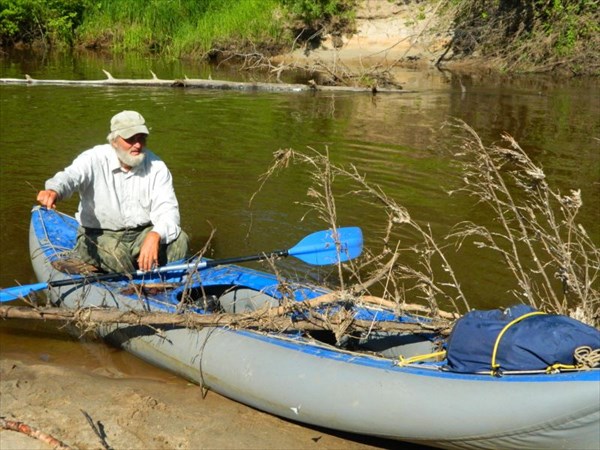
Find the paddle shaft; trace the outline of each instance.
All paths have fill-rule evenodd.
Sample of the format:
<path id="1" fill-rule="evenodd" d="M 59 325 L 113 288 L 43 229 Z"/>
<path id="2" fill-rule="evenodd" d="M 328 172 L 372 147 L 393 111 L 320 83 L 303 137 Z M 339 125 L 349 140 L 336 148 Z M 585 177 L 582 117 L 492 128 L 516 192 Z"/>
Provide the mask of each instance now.
<path id="1" fill-rule="evenodd" d="M 289 250 L 277 250 L 269 253 L 265 253 L 240 257 L 225 258 L 223 259 L 202 261 L 199 265 L 199 269 L 213 267 L 221 265 L 235 264 L 245 262 L 256 261 L 260 261 L 271 258 L 285 257 L 289 256 Z M 193 267 L 196 265 L 193 264 L 189 267 Z"/>
<path id="2" fill-rule="evenodd" d="M 156 273 L 195 270 L 201 270 L 209 267 L 281 257 L 293 256 L 308 264 L 317 265 L 329 265 L 347 261 L 360 255 L 363 243 L 361 230 L 357 227 L 338 228 L 335 233 L 328 231 L 321 231 L 309 234 L 293 247 L 287 250 L 278 250 L 267 253 L 246 256 L 196 262 L 177 265 L 168 265 L 147 272 L 138 270 L 132 273 L 116 273 L 100 274 L 27 285 L 22 285 L 10 288 L 0 289 L 0 302 L 10 301 L 50 287 L 56 287 L 72 285 L 76 286 L 84 283 L 113 280 Z"/>
<path id="3" fill-rule="evenodd" d="M 191 263 L 175 265 L 168 265 L 149 271 L 143 271 L 139 270 L 132 273 L 112 273 L 93 275 L 78 278 L 58 280 L 51 281 L 47 283 L 48 287 L 57 287 L 102 281 L 115 280 L 132 276 L 141 276 L 149 274 L 160 274 L 160 273 L 181 271 L 193 269 L 200 270 L 213 267 L 238 263 L 262 260 L 277 257 L 284 257 L 288 256 L 288 250 L 279 250 L 273 252 L 246 256 L 202 261 L 198 263 Z"/>

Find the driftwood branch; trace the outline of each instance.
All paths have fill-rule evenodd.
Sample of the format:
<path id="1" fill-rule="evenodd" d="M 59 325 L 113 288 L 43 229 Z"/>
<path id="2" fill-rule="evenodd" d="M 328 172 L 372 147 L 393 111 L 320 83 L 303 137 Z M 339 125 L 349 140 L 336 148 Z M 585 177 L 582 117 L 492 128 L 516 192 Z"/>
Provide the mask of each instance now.
<path id="1" fill-rule="evenodd" d="M 22 422 L 0 418 L 0 428 L 3 429 L 18 432 L 34 438 L 44 442 L 56 450 L 71 450 L 72 448 L 52 436 L 26 424 Z"/>
<path id="2" fill-rule="evenodd" d="M 411 323 L 388 321 L 355 320 L 342 311 L 324 312 L 315 313 L 309 310 L 317 306 L 339 300 L 338 294 L 328 294 L 306 302 L 295 304 L 290 307 L 278 307 L 261 310 L 247 314 L 230 314 L 226 313 L 202 314 L 187 312 L 180 314 L 164 312 L 149 312 L 134 310 L 124 311 L 113 308 L 82 308 L 77 310 L 61 308 L 35 308 L 20 306 L 0 305 L 0 319 L 32 319 L 81 323 L 146 325 L 155 327 L 166 326 L 180 326 L 193 328 L 216 327 L 255 329 L 277 331 L 300 330 L 304 331 L 325 330 L 338 331 L 341 326 L 357 331 L 386 331 L 414 333 L 423 332 L 449 333 L 450 325 L 447 320 L 439 319 L 426 322 Z M 308 311 L 293 317 L 283 314 L 308 308 Z"/>
<path id="3" fill-rule="evenodd" d="M 261 91 L 270 92 L 299 92 L 322 91 L 332 92 L 339 91 L 343 92 L 384 93 L 405 93 L 409 91 L 396 89 L 344 86 L 332 86 L 318 85 L 314 83 L 304 84 L 271 83 L 261 82 L 240 82 L 206 79 L 190 79 L 186 77 L 182 79 L 168 80 L 160 79 L 153 73 L 152 79 L 115 79 L 109 72 L 104 71 L 108 78 L 100 80 L 38 80 L 27 75 L 23 78 L 0 78 L 0 83 L 9 84 L 71 85 L 92 86 L 138 86 L 195 88 L 221 90 Z"/>
<path id="4" fill-rule="evenodd" d="M 396 311 L 431 315 L 432 313 L 431 309 L 422 305 L 414 304 L 404 304 L 398 303 L 375 296 L 359 296 L 359 301 L 372 305 Z M 451 320 L 455 320 L 459 318 L 460 314 L 440 310 L 436 310 L 436 315 L 443 319 Z"/>
<path id="5" fill-rule="evenodd" d="M 290 306 L 281 306 L 272 308 L 267 311 L 270 315 L 282 315 L 294 309 L 307 309 L 326 304 L 330 304 L 342 301 L 348 301 L 358 304 L 364 304 L 390 310 L 401 313 L 405 312 L 431 315 L 431 310 L 425 306 L 414 304 L 402 304 L 376 296 L 366 295 L 357 297 L 351 296 L 348 300 L 343 292 L 332 292 L 320 296 L 310 300 L 294 304 Z M 438 311 L 437 315 L 441 318 L 450 320 L 454 320 L 458 318 L 458 314 L 451 313 L 444 311 Z"/>

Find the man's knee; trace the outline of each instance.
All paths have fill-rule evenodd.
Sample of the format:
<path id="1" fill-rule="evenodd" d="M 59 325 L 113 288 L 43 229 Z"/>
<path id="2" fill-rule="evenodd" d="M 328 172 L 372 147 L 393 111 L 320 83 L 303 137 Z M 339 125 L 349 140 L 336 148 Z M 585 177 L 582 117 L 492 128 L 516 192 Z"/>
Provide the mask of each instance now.
<path id="1" fill-rule="evenodd" d="M 108 272 L 131 272 L 135 270 L 133 259 L 126 247 L 111 235 L 104 235 L 100 233 L 92 233 L 88 234 L 83 232 L 78 235 L 75 251 L 80 259 L 101 269 Z"/>
<path id="2" fill-rule="evenodd" d="M 122 272 L 127 273 L 134 272 L 136 269 L 135 262 L 131 254 L 127 249 L 120 246 L 100 250 L 101 264 L 102 269 L 111 272 Z"/>
<path id="3" fill-rule="evenodd" d="M 189 245 L 189 236 L 182 229 L 179 236 L 167 246 L 167 256 L 168 262 L 171 262 L 186 258 L 188 253 Z"/>

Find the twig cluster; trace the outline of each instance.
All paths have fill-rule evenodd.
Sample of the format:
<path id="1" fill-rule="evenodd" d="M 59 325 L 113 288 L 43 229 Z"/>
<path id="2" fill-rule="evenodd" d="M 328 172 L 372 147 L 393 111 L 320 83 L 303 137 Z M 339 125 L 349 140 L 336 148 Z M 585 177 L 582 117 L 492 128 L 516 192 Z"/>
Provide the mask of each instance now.
<path id="1" fill-rule="evenodd" d="M 423 304 L 434 314 L 445 307 L 459 313 L 471 310 L 466 296 L 446 254 L 450 242 L 455 242 L 458 251 L 468 238 L 479 248 L 495 250 L 501 257 L 501 263 L 510 270 L 518 286 L 512 291 L 518 302 L 525 302 L 545 312 L 570 315 L 596 327 L 600 325 L 600 294 L 598 287 L 600 268 L 600 251 L 577 220 L 577 214 L 582 205 L 580 191 L 574 189 L 566 196 L 548 186 L 543 169 L 533 162 L 513 138 L 503 134 L 507 147 L 484 145 L 475 131 L 462 121 L 450 124 L 465 135 L 459 154 L 464 165 L 464 186 L 457 191 L 474 197 L 478 203 L 487 205 L 493 212 L 497 228 L 468 222 L 459 223 L 444 238 L 436 239 L 428 225 L 422 225 L 413 219 L 407 209 L 385 194 L 379 186 L 371 183 L 352 165 L 344 167 L 331 163 L 327 149 L 322 153 L 310 147 L 306 153 L 288 149 L 277 151 L 271 166 L 263 176 L 258 192 L 269 178 L 294 164 L 308 167 L 311 181 L 304 204 L 333 230 L 338 226 L 334 186 L 338 177 L 352 183 L 350 195 L 381 207 L 387 219 L 380 241 L 381 248 L 367 250 L 361 259 L 338 268 L 340 290 L 359 296 L 376 292 L 385 299 L 395 303 L 400 311 L 408 296 Z M 417 243 L 405 245 L 401 238 L 408 235 L 417 236 Z M 416 257 L 416 262 L 405 263 L 407 252 Z"/>
<path id="2" fill-rule="evenodd" d="M 275 153 L 272 165 L 262 177 L 261 189 L 265 182 L 279 171 L 294 163 L 308 166 L 310 170 L 311 184 L 308 189 L 305 205 L 334 230 L 337 225 L 336 205 L 333 185 L 338 177 L 343 177 L 353 183 L 353 190 L 349 193 L 355 197 L 379 205 L 387 218 L 379 252 L 367 249 L 365 256 L 357 263 L 352 262 L 338 268 L 341 290 L 346 290 L 353 295 L 370 295 L 376 291 L 381 292 L 382 298 L 393 301 L 401 311 L 408 292 L 412 293 L 426 304 L 435 317 L 441 307 L 448 307 L 457 312 L 471 309 L 441 246 L 437 243 L 428 227 L 424 227 L 412 219 L 408 211 L 394 200 L 386 195 L 380 187 L 370 184 L 354 165 L 346 168 L 332 164 L 326 151 L 321 153 L 309 147 L 309 153 L 303 153 L 290 149 L 281 150 Z M 415 233 L 421 238 L 420 243 L 403 247 L 399 236 L 408 232 Z M 418 264 L 414 266 L 405 263 L 401 255 L 408 252 L 418 255 Z M 345 287 L 346 274 L 351 281 L 351 286 Z M 445 275 L 442 280 L 440 273 Z"/>
<path id="3" fill-rule="evenodd" d="M 451 125 L 466 134 L 459 157 L 463 159 L 464 185 L 459 191 L 471 196 L 480 204 L 490 208 L 495 218 L 496 228 L 487 227 L 470 222 L 458 223 L 450 236 L 456 238 L 459 247 L 469 237 L 477 247 L 497 252 L 516 280 L 517 286 L 512 292 L 516 298 L 537 308 L 561 314 L 571 314 L 593 326 L 600 324 L 600 293 L 598 286 L 600 271 L 600 249 L 596 246 L 577 219 L 577 214 L 583 205 L 580 190 L 572 190 L 566 195 L 552 188 L 548 183 L 543 169 L 534 163 L 514 139 L 506 133 L 502 136 L 505 146 L 497 145 L 485 146 L 475 131 L 463 122 L 456 122 Z"/>
<path id="4" fill-rule="evenodd" d="M 206 314 L 197 314 L 189 310 L 185 310 L 178 314 L 166 312 L 152 312 L 136 310 L 125 311 L 113 308 L 85 307 L 74 309 L 47 307 L 42 308 L 25 306 L 0 305 L 0 319 L 28 319 L 67 322 L 88 333 L 101 324 L 127 324 L 147 326 L 158 329 L 165 326 L 183 326 L 195 329 L 201 329 L 207 327 L 227 327 L 233 329 L 251 329 L 263 331 L 286 332 L 294 330 L 309 331 L 326 330 L 331 331 L 340 339 L 347 334 L 366 331 L 373 332 L 378 331 L 412 333 L 427 332 L 450 333 L 450 317 L 441 318 L 435 321 L 407 323 L 363 320 L 355 318 L 351 310 L 345 307 L 347 303 L 360 303 L 367 306 L 387 306 L 384 300 L 370 297 L 351 299 L 337 293 L 332 293 L 304 302 L 291 302 L 285 306 L 263 308 L 247 313 L 227 313 L 217 312 Z M 416 312 L 425 312 L 417 307 Z"/>

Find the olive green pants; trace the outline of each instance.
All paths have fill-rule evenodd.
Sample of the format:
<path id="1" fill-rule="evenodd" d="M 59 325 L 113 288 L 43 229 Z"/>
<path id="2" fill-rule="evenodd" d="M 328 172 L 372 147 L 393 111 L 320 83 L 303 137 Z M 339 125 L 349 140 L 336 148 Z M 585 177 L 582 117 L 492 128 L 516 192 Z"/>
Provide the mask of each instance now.
<path id="1" fill-rule="evenodd" d="M 153 227 L 150 225 L 129 230 L 117 231 L 79 227 L 75 248 L 75 252 L 80 259 L 109 273 L 114 272 L 133 272 L 137 270 L 137 261 L 144 239 Z M 159 250 L 159 265 L 163 266 L 168 262 L 176 261 L 186 257 L 189 243 L 188 235 L 182 230 L 177 239 L 169 244 L 161 244 Z"/>

